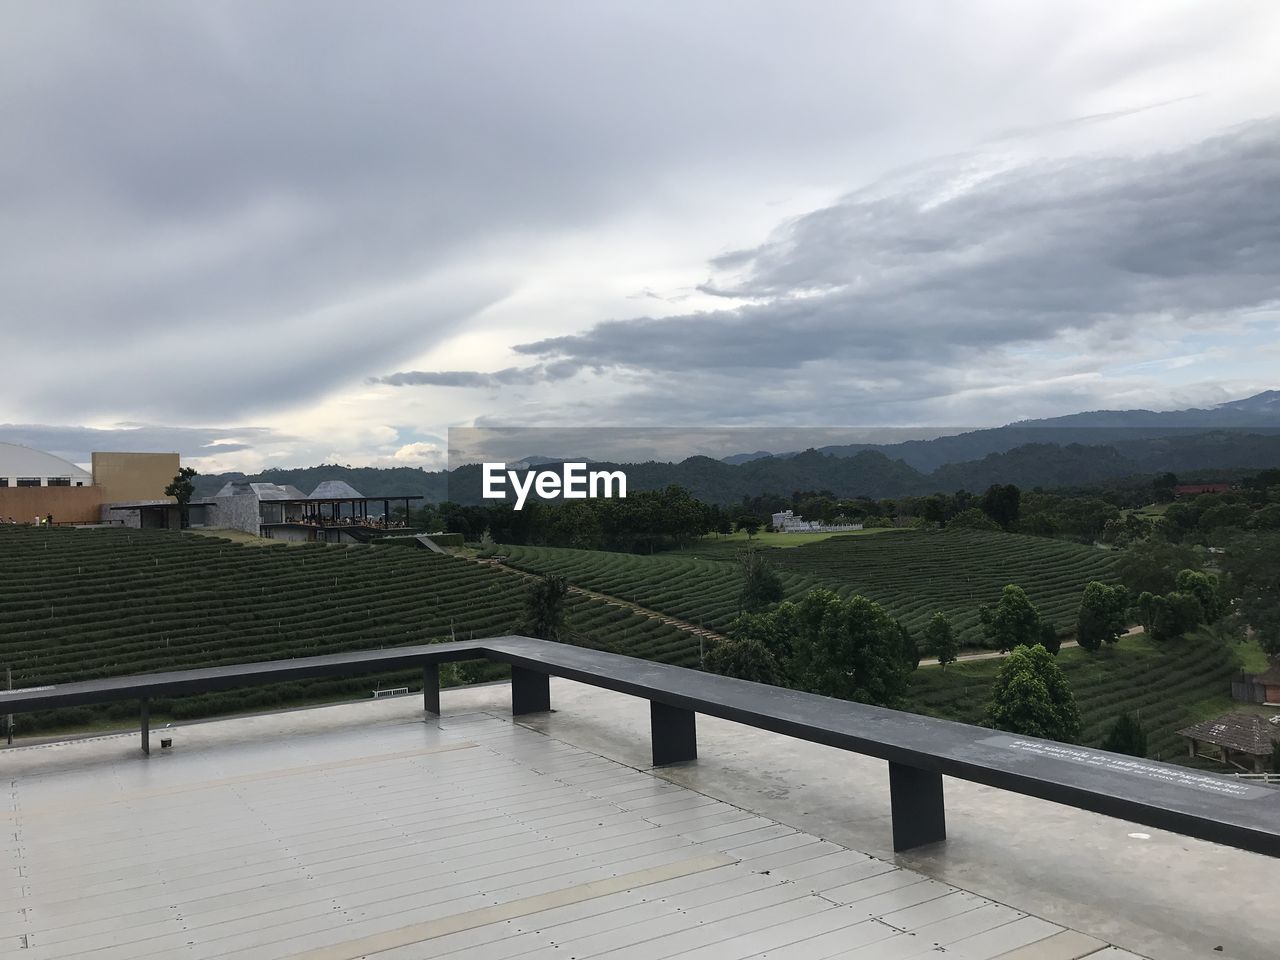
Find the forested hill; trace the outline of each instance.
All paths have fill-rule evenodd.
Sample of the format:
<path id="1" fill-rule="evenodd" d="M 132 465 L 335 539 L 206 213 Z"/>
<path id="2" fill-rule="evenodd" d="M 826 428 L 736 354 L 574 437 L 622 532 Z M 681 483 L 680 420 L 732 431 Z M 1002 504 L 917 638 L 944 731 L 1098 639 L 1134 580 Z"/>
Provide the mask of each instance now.
<path id="1" fill-rule="evenodd" d="M 1124 440 L 1105 445 L 1031 443 L 966 462 L 952 462 L 927 473 L 879 451 L 863 451 L 847 457 L 811 450 L 789 457 L 766 457 L 737 464 L 696 456 L 677 463 L 653 462 L 623 465 L 631 491 L 658 489 L 677 483 L 703 502 L 723 504 L 740 503 L 744 496 L 824 489 L 838 496 L 882 498 L 966 490 L 980 491 L 995 483 L 1047 489 L 1100 485 L 1126 478 L 1172 472 L 1187 480 L 1207 480 L 1237 471 L 1280 467 L 1280 434 L 1221 430 L 1205 433 Z M 308 468 L 268 470 L 247 479 L 293 484 L 307 494 L 325 479 L 343 479 L 366 496 L 420 495 L 434 503 L 447 498 L 462 503 L 480 503 L 479 467 L 466 467 L 449 474 L 406 468 L 360 468 L 326 465 Z M 237 473 L 196 477 L 196 496 L 211 496 L 228 480 L 245 477 Z"/>

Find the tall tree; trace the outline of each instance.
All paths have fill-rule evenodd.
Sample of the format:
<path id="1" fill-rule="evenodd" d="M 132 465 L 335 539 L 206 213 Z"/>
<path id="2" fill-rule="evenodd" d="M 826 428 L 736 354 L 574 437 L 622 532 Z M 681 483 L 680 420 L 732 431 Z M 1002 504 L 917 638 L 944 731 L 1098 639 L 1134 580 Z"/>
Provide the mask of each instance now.
<path id="1" fill-rule="evenodd" d="M 557 641 L 566 636 L 566 604 L 568 585 L 564 577 L 557 574 L 546 574 L 531 583 L 525 602 L 525 628 L 533 637 Z"/>
<path id="2" fill-rule="evenodd" d="M 1229 593 L 1236 598 L 1236 608 L 1242 618 L 1253 630 L 1263 649 L 1272 654 L 1280 654 L 1280 532 L 1256 532 L 1240 536 L 1228 549 L 1222 559 L 1229 586 Z"/>
<path id="3" fill-rule="evenodd" d="M 1147 757 L 1148 743 L 1147 734 L 1136 717 L 1127 712 L 1117 717 L 1102 744 L 1103 749 L 1114 752 L 1142 758 Z"/>
<path id="4" fill-rule="evenodd" d="M 783 681 L 781 668 L 770 649 L 758 638 L 749 636 L 742 638 L 728 638 L 711 646 L 706 652 L 704 666 L 708 671 L 740 679 L 773 685 L 781 685 Z"/>
<path id="5" fill-rule="evenodd" d="M 936 612 L 925 627 L 923 634 L 924 651 L 929 655 L 936 658 L 942 669 L 957 659 L 959 646 L 951 620 L 943 612 Z"/>
<path id="6" fill-rule="evenodd" d="M 1024 735 L 1070 742 L 1077 740 L 1081 730 L 1080 714 L 1068 681 L 1055 660 L 1040 644 L 1030 647 L 1017 645 L 1002 665 L 994 684 L 987 710 L 987 719 L 995 728 Z"/>
<path id="7" fill-rule="evenodd" d="M 1122 585 L 1112 586 L 1093 580 L 1086 587 L 1082 596 L 1077 618 L 1076 633 L 1078 645 L 1089 652 L 1097 651 L 1104 643 L 1115 644 L 1127 628 L 1127 613 L 1129 605 L 1128 590 Z"/>
<path id="8" fill-rule="evenodd" d="M 765 558 L 762 551 L 755 549 L 748 549 L 743 554 L 741 560 L 742 587 L 739 600 L 739 612 L 756 613 L 781 600 L 784 592 L 781 578 Z"/>
<path id="9" fill-rule="evenodd" d="M 180 525 L 185 528 L 188 524 L 189 505 L 193 496 L 194 490 L 193 478 L 198 475 L 196 469 L 182 466 L 171 482 L 166 487 L 164 492 L 166 496 L 174 497 L 179 507 Z"/>
<path id="10" fill-rule="evenodd" d="M 1012 484 L 1005 485 L 993 484 L 985 493 L 979 503 L 979 508 L 1003 529 L 1009 529 L 1017 520 L 1020 512 L 1021 492 L 1017 486 Z"/>
<path id="11" fill-rule="evenodd" d="M 1003 653 L 1019 645 L 1026 645 L 1039 642 L 1042 634 L 1042 623 L 1038 609 L 1032 604 L 1024 590 L 1019 585 L 1011 584 L 1004 587 L 1000 600 L 994 608 L 984 604 L 979 609 L 979 615 L 988 644 Z"/>

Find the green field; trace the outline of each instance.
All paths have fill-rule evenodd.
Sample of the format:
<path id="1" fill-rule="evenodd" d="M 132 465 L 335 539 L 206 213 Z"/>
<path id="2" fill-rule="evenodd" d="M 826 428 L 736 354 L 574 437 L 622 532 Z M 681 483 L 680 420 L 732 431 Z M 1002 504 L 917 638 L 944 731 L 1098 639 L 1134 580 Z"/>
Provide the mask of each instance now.
<path id="1" fill-rule="evenodd" d="M 1175 731 L 1199 720 L 1231 709 L 1230 682 L 1238 669 L 1238 652 L 1229 645 L 1199 635 L 1158 645 L 1141 636 L 1123 638 L 1116 646 L 1092 655 L 1077 649 L 1062 650 L 1057 660 L 1071 683 L 1084 723 L 1083 744 L 1098 746 L 1117 716 L 1126 710 L 1135 713 L 1148 733 L 1150 758 L 1185 762 L 1186 744 Z M 1002 663 L 997 659 L 950 665 L 946 670 L 917 670 L 912 677 L 911 708 L 917 712 L 969 723 L 981 723 L 992 683 Z"/>
<path id="2" fill-rule="evenodd" d="M 1090 580 L 1113 581 L 1114 558 L 1106 551 L 1051 539 L 976 530 L 904 530 L 873 536 L 834 536 L 792 548 L 768 550 L 768 558 L 782 576 L 788 597 L 796 597 L 815 587 L 824 586 L 843 595 L 860 594 L 880 603 L 911 629 L 919 629 L 939 609 L 951 616 L 963 644 L 977 647 L 982 641 L 978 605 L 996 602 L 1005 584 L 1019 583 L 1046 616 L 1064 632 L 1073 629 L 1081 591 Z M 502 546 L 490 552 L 505 556 L 511 565 L 534 572 L 561 572 L 571 583 L 634 602 L 721 631 L 736 614 L 741 575 L 728 552 L 707 557 L 677 554 L 635 555 L 559 548 Z"/>
<path id="3" fill-rule="evenodd" d="M 762 531 L 750 538 L 743 531 L 722 535 L 707 535 L 675 553 L 682 556 L 719 559 L 732 559 L 747 548 L 771 548 L 788 549 L 806 546 L 835 537 L 863 537 L 906 532 L 906 528 L 872 528 L 840 533 L 783 533 Z"/>
<path id="4" fill-rule="evenodd" d="M 263 550 L 217 538 L 150 531 L 48 529 L 0 526 L 0 668 L 11 667 L 15 686 L 32 686 L 101 677 L 503 634 L 518 630 L 528 581 L 511 572 L 449 556 L 393 548 L 306 546 Z M 576 596 L 570 601 L 569 628 L 590 645 L 679 664 L 696 665 L 697 641 L 685 632 L 611 604 Z M 289 702 L 368 694 L 376 683 L 418 686 L 420 676 L 399 675 L 346 681 L 314 681 L 206 695 L 154 706 L 158 715 L 191 716 L 228 709 L 253 709 Z M 99 720 L 104 711 L 71 710 L 42 718 L 45 725 Z M 460 679 L 490 679 L 502 674 L 499 665 L 467 665 Z M 133 716 L 135 704 L 103 708 L 108 715 Z"/>

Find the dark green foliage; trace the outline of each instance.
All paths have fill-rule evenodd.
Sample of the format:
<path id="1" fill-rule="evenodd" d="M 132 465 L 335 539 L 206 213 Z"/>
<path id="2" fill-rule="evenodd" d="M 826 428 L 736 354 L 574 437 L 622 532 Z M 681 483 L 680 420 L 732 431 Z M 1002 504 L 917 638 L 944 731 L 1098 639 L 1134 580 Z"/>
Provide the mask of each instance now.
<path id="1" fill-rule="evenodd" d="M 936 612 L 923 630 L 923 646 L 926 654 L 937 659 L 942 669 L 956 660 L 960 648 L 950 619 L 943 612 Z"/>
<path id="2" fill-rule="evenodd" d="M 525 606 L 525 628 L 531 636 L 548 640 L 564 640 L 566 627 L 566 601 L 568 594 L 568 582 L 559 574 L 545 574 L 530 585 Z"/>
<path id="3" fill-rule="evenodd" d="M 715 644 L 707 650 L 704 666 L 706 670 L 726 676 L 773 685 L 783 685 L 782 671 L 775 657 L 768 647 L 755 637 L 746 636 L 741 638 L 730 638 Z"/>
<path id="4" fill-rule="evenodd" d="M 746 532 L 749 539 L 755 536 L 762 525 L 761 521 L 756 517 L 749 515 L 745 515 L 738 518 L 737 523 L 737 530 Z"/>
<path id="5" fill-rule="evenodd" d="M 998 523 L 981 509 L 971 507 L 959 513 L 950 520 L 947 525 L 952 528 L 965 529 L 990 530 L 997 531 L 1001 529 Z"/>
<path id="6" fill-rule="evenodd" d="M 1040 629 L 1039 643 L 1053 656 L 1057 656 L 1060 651 L 1062 642 L 1058 630 L 1052 622 L 1042 619 Z"/>
<path id="7" fill-rule="evenodd" d="M 1021 492 L 1017 486 L 1012 484 L 994 484 L 989 487 L 979 503 L 981 510 L 1003 529 L 1009 529 L 1018 519 L 1020 510 Z"/>
<path id="8" fill-rule="evenodd" d="M 730 627 L 730 636 L 737 642 L 756 642 L 776 659 L 781 675 L 788 686 L 838 698 L 887 705 L 899 704 L 906 690 L 913 655 L 902 627 L 877 604 L 859 596 L 843 599 L 828 590 L 813 590 L 796 603 L 784 602 L 768 613 L 738 617 Z"/>
<path id="9" fill-rule="evenodd" d="M 1096 651 L 1105 643 L 1110 644 L 1117 642 L 1127 629 L 1127 615 L 1129 604 L 1128 590 L 1122 585 L 1109 585 L 1094 581 L 1088 584 L 1083 593 L 1077 618 L 1076 635 L 1079 646 L 1091 652 Z"/>
<path id="10" fill-rule="evenodd" d="M 1081 730 L 1080 716 L 1070 685 L 1053 657 L 1040 645 L 1015 647 L 1003 664 L 995 680 L 986 714 L 988 722 L 996 728 L 1023 735 L 1072 742 L 1079 738 Z"/>
<path id="11" fill-rule="evenodd" d="M 1237 598 L 1236 609 L 1241 618 L 1251 627 L 1264 650 L 1271 654 L 1280 654 L 1280 532 L 1254 532 L 1239 536 L 1231 543 L 1222 559 L 1222 566 L 1228 581 L 1229 593 Z"/>
<path id="12" fill-rule="evenodd" d="M 1020 586 L 1009 584 L 1004 587 L 999 603 L 993 608 L 986 605 L 980 606 L 979 615 L 989 645 L 1003 653 L 1017 646 L 1040 642 L 1042 629 L 1041 617 L 1038 610 Z"/>
<path id="13" fill-rule="evenodd" d="M 762 551 L 750 549 L 743 554 L 741 562 L 742 588 L 739 606 L 743 612 L 756 613 L 781 600 L 784 595 L 784 587 L 781 578 L 766 559 Z"/>
<path id="14" fill-rule="evenodd" d="M 1222 615 L 1225 609 L 1225 605 L 1220 594 L 1219 583 L 1216 575 L 1187 569 L 1180 571 L 1175 581 L 1177 592 L 1189 594 L 1195 597 L 1201 608 L 1200 622 L 1208 624 L 1215 623 Z"/>
<path id="15" fill-rule="evenodd" d="M 921 651 L 912 632 L 895 620 L 898 638 L 899 655 L 904 665 L 912 671 L 918 669 L 921 658 Z"/>
<path id="16" fill-rule="evenodd" d="M 1191 547 L 1158 542 L 1145 542 L 1125 550 L 1120 556 L 1114 571 L 1121 582 L 1135 595 L 1145 592 L 1160 594 L 1171 592 L 1176 588 L 1176 579 L 1179 572 L 1186 569 L 1197 570 L 1201 569 L 1200 555 Z"/>
<path id="17" fill-rule="evenodd" d="M 1198 598 L 1194 594 L 1175 591 L 1162 595 L 1144 593 L 1139 596 L 1135 605 L 1146 633 L 1155 640 L 1161 642 L 1181 637 L 1203 622 L 1203 608 Z"/>
<path id="18" fill-rule="evenodd" d="M 1119 715 L 1101 745 L 1103 749 L 1114 752 L 1141 758 L 1147 757 L 1148 743 L 1147 734 L 1138 720 L 1133 714 L 1126 712 Z"/>
<path id="19" fill-rule="evenodd" d="M 182 467 L 165 490 L 165 495 L 174 497 L 178 504 L 184 506 L 189 503 L 193 496 L 194 486 L 192 480 L 197 475 L 197 471 L 190 467 Z"/>

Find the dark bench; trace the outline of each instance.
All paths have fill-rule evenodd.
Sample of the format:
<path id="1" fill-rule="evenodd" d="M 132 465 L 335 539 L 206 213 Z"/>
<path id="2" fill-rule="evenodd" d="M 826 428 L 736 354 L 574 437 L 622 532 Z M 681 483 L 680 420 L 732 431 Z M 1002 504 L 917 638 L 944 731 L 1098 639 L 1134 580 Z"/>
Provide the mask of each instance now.
<path id="1" fill-rule="evenodd" d="M 884 759 L 888 761 L 894 849 L 903 850 L 945 839 L 943 775 L 959 778 L 1271 856 L 1280 856 L 1280 790 L 1166 764 L 1033 738 L 714 675 L 695 670 L 524 637 L 502 637 L 95 680 L 0 692 L 0 714 L 136 699 L 142 702 L 142 750 L 149 753 L 148 700 L 292 680 L 420 668 L 424 671 L 424 707 L 429 712 L 439 714 L 439 663 L 485 658 L 512 666 L 512 714 L 521 715 L 550 710 L 549 676 L 557 676 L 650 700 L 653 764 L 660 765 L 696 759 L 696 714 L 703 713 L 792 737 Z"/>

